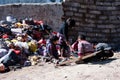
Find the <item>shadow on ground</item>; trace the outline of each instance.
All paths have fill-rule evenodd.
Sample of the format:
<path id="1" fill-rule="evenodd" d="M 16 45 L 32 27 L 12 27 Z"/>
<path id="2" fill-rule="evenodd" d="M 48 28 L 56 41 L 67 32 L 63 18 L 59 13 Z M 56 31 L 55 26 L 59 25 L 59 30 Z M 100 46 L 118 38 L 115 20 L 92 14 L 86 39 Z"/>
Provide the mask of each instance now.
<path id="1" fill-rule="evenodd" d="M 89 63 L 95 64 L 99 64 L 103 65 L 111 62 L 115 60 L 117 60 L 117 58 L 110 58 L 108 59 L 96 61 L 93 61 Z"/>

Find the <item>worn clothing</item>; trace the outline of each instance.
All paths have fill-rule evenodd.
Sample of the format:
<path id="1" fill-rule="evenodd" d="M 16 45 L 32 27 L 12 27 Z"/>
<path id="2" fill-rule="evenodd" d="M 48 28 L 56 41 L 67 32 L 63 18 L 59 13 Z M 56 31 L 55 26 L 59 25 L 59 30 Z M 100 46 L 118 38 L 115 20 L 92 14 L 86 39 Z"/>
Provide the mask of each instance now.
<path id="1" fill-rule="evenodd" d="M 68 25 L 65 21 L 61 26 L 60 31 L 59 29 L 59 33 L 63 35 L 68 42 Z"/>
<path id="2" fill-rule="evenodd" d="M 55 44 L 51 43 L 50 42 L 47 46 L 47 53 L 51 56 L 56 59 L 59 59 L 59 57 L 57 49 Z"/>
<path id="3" fill-rule="evenodd" d="M 8 54 L 7 54 L 1 58 L 0 59 L 0 63 L 3 63 L 5 66 L 6 67 L 14 65 L 20 62 L 20 58 L 16 55 L 12 49 L 10 50 L 9 50 Z"/>
<path id="4" fill-rule="evenodd" d="M 0 49 L 0 58 L 7 54 L 9 52 L 5 49 Z"/>
<path id="5" fill-rule="evenodd" d="M 71 47 L 74 51 L 78 51 L 78 41 L 77 41 L 73 43 Z"/>
<path id="6" fill-rule="evenodd" d="M 65 57 L 69 57 L 70 53 L 69 55 L 70 51 L 69 53 L 69 48 L 65 41 L 65 39 L 63 35 L 59 33 L 57 35 L 59 38 L 59 42 L 58 43 L 60 46 L 61 56 Z"/>
<path id="7" fill-rule="evenodd" d="M 94 52 L 93 45 L 87 41 L 83 40 L 82 40 L 78 42 L 78 54 L 79 56 L 84 55 L 87 53 L 93 53 Z"/>
<path id="8" fill-rule="evenodd" d="M 96 50 L 95 48 L 96 51 L 103 50 L 112 50 L 112 48 L 109 44 L 105 43 L 98 43 L 96 46 Z"/>
<path id="9" fill-rule="evenodd" d="M 98 43 L 96 46 L 95 51 L 102 51 L 100 53 L 96 55 L 97 58 L 100 59 L 98 58 L 102 58 L 107 57 L 105 58 L 109 57 L 112 57 L 114 54 L 112 48 L 109 44 L 105 43 Z"/>

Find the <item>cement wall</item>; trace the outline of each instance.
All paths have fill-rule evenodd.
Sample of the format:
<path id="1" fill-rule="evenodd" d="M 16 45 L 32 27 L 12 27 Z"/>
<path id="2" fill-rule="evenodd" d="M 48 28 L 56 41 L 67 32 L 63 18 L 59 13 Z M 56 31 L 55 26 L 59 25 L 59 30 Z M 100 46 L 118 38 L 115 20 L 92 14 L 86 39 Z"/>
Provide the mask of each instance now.
<path id="1" fill-rule="evenodd" d="M 47 24 L 51 26 L 54 30 L 58 30 L 59 27 L 61 23 L 61 17 L 63 14 L 62 5 L 59 3 L 60 4 L 56 3 L 58 4 L 54 3 L 48 4 L 32 3 L 34 4 L 17 4 L 5 5 L 1 5 L 0 8 L 0 20 L 5 19 L 5 18 L 7 15 L 11 15 L 19 19 L 24 19 L 22 18 L 30 17 L 37 20 L 42 20 Z"/>

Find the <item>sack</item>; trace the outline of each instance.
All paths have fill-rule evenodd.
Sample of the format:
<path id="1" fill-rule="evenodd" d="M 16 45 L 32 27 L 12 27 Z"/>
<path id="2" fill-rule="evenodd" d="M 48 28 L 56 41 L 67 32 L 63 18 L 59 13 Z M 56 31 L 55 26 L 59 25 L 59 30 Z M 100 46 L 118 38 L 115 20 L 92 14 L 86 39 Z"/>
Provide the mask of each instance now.
<path id="1" fill-rule="evenodd" d="M 37 50 L 37 44 L 36 46 L 35 42 L 30 42 L 28 43 L 29 49 L 31 52 L 36 52 Z"/>
<path id="2" fill-rule="evenodd" d="M 112 47 L 106 43 L 98 43 L 96 46 L 95 50 L 98 51 L 102 50 L 101 51 L 100 54 L 96 55 L 98 58 L 105 57 L 112 57 L 114 54 L 112 50 Z"/>
<path id="3" fill-rule="evenodd" d="M 97 51 L 104 50 L 112 50 L 112 48 L 109 44 L 105 43 L 98 43 L 96 46 L 95 50 Z"/>

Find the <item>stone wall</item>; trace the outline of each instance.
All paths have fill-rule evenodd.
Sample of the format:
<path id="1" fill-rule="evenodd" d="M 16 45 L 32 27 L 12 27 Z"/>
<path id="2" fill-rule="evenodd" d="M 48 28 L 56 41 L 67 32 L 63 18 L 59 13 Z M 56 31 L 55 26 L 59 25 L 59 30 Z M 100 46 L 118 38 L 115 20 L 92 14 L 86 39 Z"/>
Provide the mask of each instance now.
<path id="1" fill-rule="evenodd" d="M 76 20 L 76 22 L 77 22 L 75 27 L 71 29 L 70 30 L 70 35 L 73 39 L 75 35 L 76 37 L 77 35 L 75 34 L 85 34 L 87 36 L 87 40 L 94 42 L 94 41 L 101 42 L 105 42 L 109 43 L 113 45 L 117 45 L 120 44 L 120 0 L 66 0 L 63 4 L 64 15 L 68 18 L 69 17 L 70 17 Z"/>
<path id="2" fill-rule="evenodd" d="M 61 23 L 61 17 L 63 14 L 62 5 L 59 3 L 55 4 L 57 3 L 46 4 L 35 3 L 31 4 L 17 4 L 5 5 L 1 5 L 0 8 L 0 20 L 5 19 L 5 18 L 7 15 L 11 15 L 19 19 L 24 19 L 22 18 L 30 17 L 37 20 L 43 20 L 44 22 L 45 23 L 49 25 L 54 29 L 52 30 L 57 30 Z"/>

